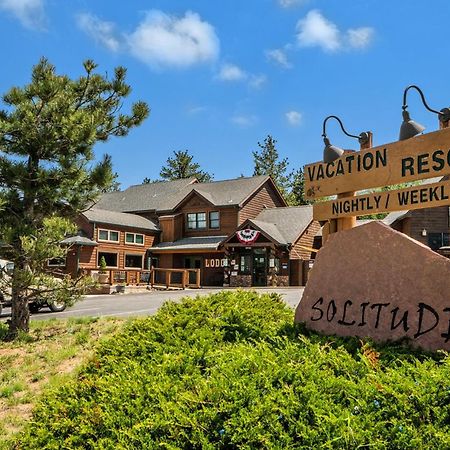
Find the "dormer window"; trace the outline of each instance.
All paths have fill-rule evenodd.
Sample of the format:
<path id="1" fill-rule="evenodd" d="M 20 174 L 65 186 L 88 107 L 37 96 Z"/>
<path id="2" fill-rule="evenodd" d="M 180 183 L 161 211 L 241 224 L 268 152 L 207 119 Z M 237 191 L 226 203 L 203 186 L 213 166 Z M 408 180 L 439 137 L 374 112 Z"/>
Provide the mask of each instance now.
<path id="1" fill-rule="evenodd" d="M 188 213 L 187 216 L 187 228 L 191 230 L 204 229 L 208 228 L 207 227 L 206 213 L 204 212 L 201 212 L 197 213 Z"/>

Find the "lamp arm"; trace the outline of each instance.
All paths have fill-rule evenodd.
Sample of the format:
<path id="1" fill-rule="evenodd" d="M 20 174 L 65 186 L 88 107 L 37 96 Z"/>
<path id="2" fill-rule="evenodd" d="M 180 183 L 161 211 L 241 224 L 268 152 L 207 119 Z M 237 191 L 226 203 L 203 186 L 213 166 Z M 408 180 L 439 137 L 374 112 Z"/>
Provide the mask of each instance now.
<path id="1" fill-rule="evenodd" d="M 345 129 L 342 122 L 338 117 L 334 115 L 330 115 L 324 119 L 323 126 L 323 132 L 322 137 L 327 137 L 326 130 L 326 122 L 331 118 L 333 118 L 337 120 L 344 134 L 350 137 L 352 137 L 358 139 L 361 137 L 359 136 L 353 135 L 348 133 Z"/>
<path id="2" fill-rule="evenodd" d="M 424 95 L 422 91 L 418 86 L 414 85 L 410 85 L 404 90 L 403 99 L 403 104 L 402 109 L 405 110 L 408 108 L 406 101 L 407 97 L 407 92 L 412 88 L 414 88 L 418 92 L 425 107 L 429 111 L 439 115 L 440 116 L 445 114 L 443 112 L 432 109 L 427 103 Z"/>

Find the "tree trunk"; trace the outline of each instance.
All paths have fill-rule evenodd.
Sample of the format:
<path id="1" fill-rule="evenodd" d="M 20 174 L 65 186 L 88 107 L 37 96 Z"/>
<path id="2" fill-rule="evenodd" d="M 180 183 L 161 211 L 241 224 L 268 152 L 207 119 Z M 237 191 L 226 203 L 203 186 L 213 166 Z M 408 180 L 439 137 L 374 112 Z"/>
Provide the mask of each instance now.
<path id="1" fill-rule="evenodd" d="M 26 293 L 26 289 L 24 289 L 20 282 L 20 272 L 26 271 L 26 263 L 22 263 L 15 266 L 13 274 L 12 289 L 12 314 L 9 323 L 9 329 L 5 340 L 13 340 L 17 338 L 20 331 L 28 333 L 29 329 L 29 320 L 30 316 L 28 304 L 28 299 Z"/>

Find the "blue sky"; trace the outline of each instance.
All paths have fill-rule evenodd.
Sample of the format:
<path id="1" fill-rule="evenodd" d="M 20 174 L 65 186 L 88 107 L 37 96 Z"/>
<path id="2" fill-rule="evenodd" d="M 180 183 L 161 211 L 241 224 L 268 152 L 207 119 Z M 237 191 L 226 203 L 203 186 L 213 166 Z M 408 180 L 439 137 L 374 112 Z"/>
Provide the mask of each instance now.
<path id="1" fill-rule="evenodd" d="M 14 85 L 23 85 L 29 81 L 30 69 L 43 55 L 56 65 L 57 71 L 75 77 L 82 73 L 82 61 L 90 57 L 97 62 L 102 73 L 112 73 L 114 66 L 122 65 L 128 68 L 128 80 L 133 89 L 130 100 L 145 100 L 152 107 L 149 119 L 127 137 L 115 139 L 96 147 L 96 154 L 111 153 L 122 187 L 142 182 L 144 177 L 157 178 L 161 167 L 174 150 L 188 149 L 204 169 L 214 174 L 215 180 L 253 174 L 252 150 L 270 133 L 277 140 L 280 156 L 288 158 L 292 169 L 321 159 L 323 147 L 321 136 L 323 119 L 330 114 L 339 115 L 351 134 L 373 130 L 375 145 L 398 140 L 403 89 L 411 83 L 422 87 L 431 107 L 438 109 L 450 106 L 448 24 L 450 20 L 450 1 L 442 0 L 285 0 L 130 0 L 126 2 L 99 0 L 0 0 L 0 26 L 3 65 L 0 74 L 0 87 L 2 94 Z M 424 124 L 430 132 L 437 128 L 437 118 L 423 108 L 416 93 L 411 90 L 408 102 L 412 118 Z M 345 148 L 357 148 L 357 142 L 343 135 L 335 122 L 329 121 L 327 129 L 331 142 Z"/>

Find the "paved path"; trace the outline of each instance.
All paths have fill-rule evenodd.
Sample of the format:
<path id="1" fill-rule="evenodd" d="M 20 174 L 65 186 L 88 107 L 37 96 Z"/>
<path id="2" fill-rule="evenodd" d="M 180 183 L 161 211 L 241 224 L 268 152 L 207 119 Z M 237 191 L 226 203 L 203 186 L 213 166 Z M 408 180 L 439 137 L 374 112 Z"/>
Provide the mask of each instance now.
<path id="1" fill-rule="evenodd" d="M 55 318 L 84 317 L 124 317 L 154 315 L 163 303 L 169 300 L 177 300 L 187 296 L 194 297 L 198 295 L 207 295 L 212 293 L 221 292 L 220 288 L 211 289 L 205 288 L 200 290 L 170 291 L 152 291 L 141 293 L 89 296 L 63 312 L 59 313 L 51 313 L 48 308 L 43 308 L 39 314 L 32 315 L 32 320 L 41 320 Z M 304 288 L 297 287 L 293 288 L 255 288 L 256 292 L 267 293 L 275 292 L 280 293 L 288 305 L 295 309 L 299 301 Z M 0 320 L 7 320 L 10 315 L 10 308 L 5 308 L 0 318 Z"/>

